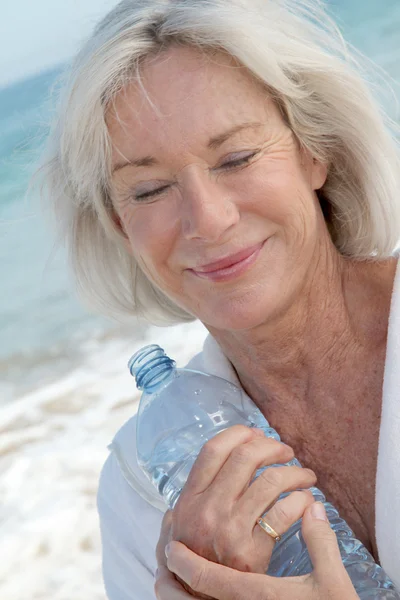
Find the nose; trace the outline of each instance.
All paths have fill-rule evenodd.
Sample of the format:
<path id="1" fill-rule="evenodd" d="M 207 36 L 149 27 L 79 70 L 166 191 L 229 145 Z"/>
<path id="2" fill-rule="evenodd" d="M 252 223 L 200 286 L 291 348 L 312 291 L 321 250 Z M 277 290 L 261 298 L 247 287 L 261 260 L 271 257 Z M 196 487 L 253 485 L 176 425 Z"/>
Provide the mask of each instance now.
<path id="1" fill-rule="evenodd" d="M 182 201 L 181 218 L 182 234 L 187 239 L 201 239 L 215 242 L 240 220 L 240 211 L 232 196 L 232 191 L 228 189 L 224 185 L 212 180 L 206 171 L 199 169 L 186 174 L 182 187 Z"/>

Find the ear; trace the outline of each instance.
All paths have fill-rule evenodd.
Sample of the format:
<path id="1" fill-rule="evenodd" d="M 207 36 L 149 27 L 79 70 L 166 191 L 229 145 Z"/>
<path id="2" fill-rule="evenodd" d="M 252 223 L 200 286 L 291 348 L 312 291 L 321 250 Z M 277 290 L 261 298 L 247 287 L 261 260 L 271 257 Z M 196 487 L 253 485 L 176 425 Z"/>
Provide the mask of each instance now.
<path id="1" fill-rule="evenodd" d="M 132 254 L 132 251 L 129 239 L 126 233 L 121 220 L 117 213 L 113 210 L 110 216 L 114 226 L 117 232 L 122 239 L 121 241 L 125 247 L 125 250 L 130 254 Z"/>
<path id="2" fill-rule="evenodd" d="M 325 183 L 327 178 L 328 172 L 328 165 L 322 162 L 315 158 L 313 158 L 311 168 L 311 183 L 313 191 L 316 191 L 321 189 Z"/>
<path id="3" fill-rule="evenodd" d="M 110 216 L 115 227 L 118 231 L 120 233 L 126 237 L 127 237 L 120 218 L 116 213 L 113 209 Z"/>

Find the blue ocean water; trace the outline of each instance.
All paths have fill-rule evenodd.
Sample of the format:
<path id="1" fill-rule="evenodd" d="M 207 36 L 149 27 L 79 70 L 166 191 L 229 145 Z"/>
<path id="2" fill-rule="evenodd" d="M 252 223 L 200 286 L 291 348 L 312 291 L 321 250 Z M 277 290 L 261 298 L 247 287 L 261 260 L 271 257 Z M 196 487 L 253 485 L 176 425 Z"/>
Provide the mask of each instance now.
<path id="1" fill-rule="evenodd" d="M 26 192 L 39 146 L 46 133 L 50 110 L 47 101 L 50 89 L 61 72 L 57 69 L 16 84 L 0 91 L 0 280 L 2 284 L 0 299 L 0 402 L 18 397 L 25 388 L 43 384 L 55 369 L 67 369 L 78 360 L 80 342 L 89 338 L 99 339 L 112 333 L 115 328 L 114 324 L 83 309 L 76 298 L 67 270 L 65 254 L 62 250 L 55 251 L 53 234 L 46 223 L 37 197 Z M 369 57 L 386 70 L 391 77 L 397 94 L 396 82 L 400 82 L 400 0 L 331 0 L 330 5 L 346 38 Z M 397 110 L 394 96 L 389 99 L 391 115 L 395 117 Z"/>

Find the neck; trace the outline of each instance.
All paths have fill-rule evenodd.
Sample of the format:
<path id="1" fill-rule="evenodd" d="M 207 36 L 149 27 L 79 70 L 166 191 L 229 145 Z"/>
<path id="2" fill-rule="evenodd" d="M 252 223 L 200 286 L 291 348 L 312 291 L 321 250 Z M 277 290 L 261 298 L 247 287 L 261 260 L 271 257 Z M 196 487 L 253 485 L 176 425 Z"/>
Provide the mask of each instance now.
<path id="1" fill-rule="evenodd" d="M 359 368 L 368 357 L 385 351 L 391 294 L 397 260 L 391 259 L 379 262 L 350 260 L 336 254 L 324 261 L 320 261 L 294 302 L 285 312 L 272 320 L 268 320 L 251 329 L 238 331 L 223 331 L 209 328 L 210 332 L 217 341 L 235 369 L 243 387 L 261 409 L 268 399 L 268 413 L 296 404 L 300 411 L 315 410 L 323 400 L 325 407 L 328 397 L 332 403 L 344 402 L 343 385 L 347 378 L 359 372 Z"/>

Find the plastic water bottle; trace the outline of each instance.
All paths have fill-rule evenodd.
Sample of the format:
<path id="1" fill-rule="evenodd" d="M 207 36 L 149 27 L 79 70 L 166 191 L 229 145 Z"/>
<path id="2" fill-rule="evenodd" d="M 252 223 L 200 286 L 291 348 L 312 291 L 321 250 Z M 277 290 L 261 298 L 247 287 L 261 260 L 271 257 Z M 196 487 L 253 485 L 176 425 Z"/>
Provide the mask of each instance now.
<path id="1" fill-rule="evenodd" d="M 202 446 L 215 435 L 231 426 L 239 424 L 262 429 L 266 436 L 281 441 L 278 434 L 240 388 L 224 379 L 197 371 L 176 368 L 176 363 L 168 357 L 159 345 L 150 345 L 137 352 L 130 360 L 128 365 L 131 373 L 136 379 L 138 389 L 143 390 L 138 410 L 137 427 L 137 452 L 139 465 L 154 485 L 168 506 L 173 509 Z M 390 600 L 400 599 L 400 595 L 389 578 L 354 534 L 320 490 L 314 487 L 310 489 L 315 499 L 324 503 L 330 524 L 337 536 L 343 563 L 361 600 L 383 599 Z M 311 572 L 313 568 L 301 531 L 301 519 L 287 531 L 275 545 L 267 574 L 280 577 L 304 575 Z M 301 466 L 296 458 L 285 464 Z M 257 471 L 256 478 L 263 469 L 276 465 L 271 465 Z M 290 492 L 282 494 L 280 498 L 286 497 Z"/>

